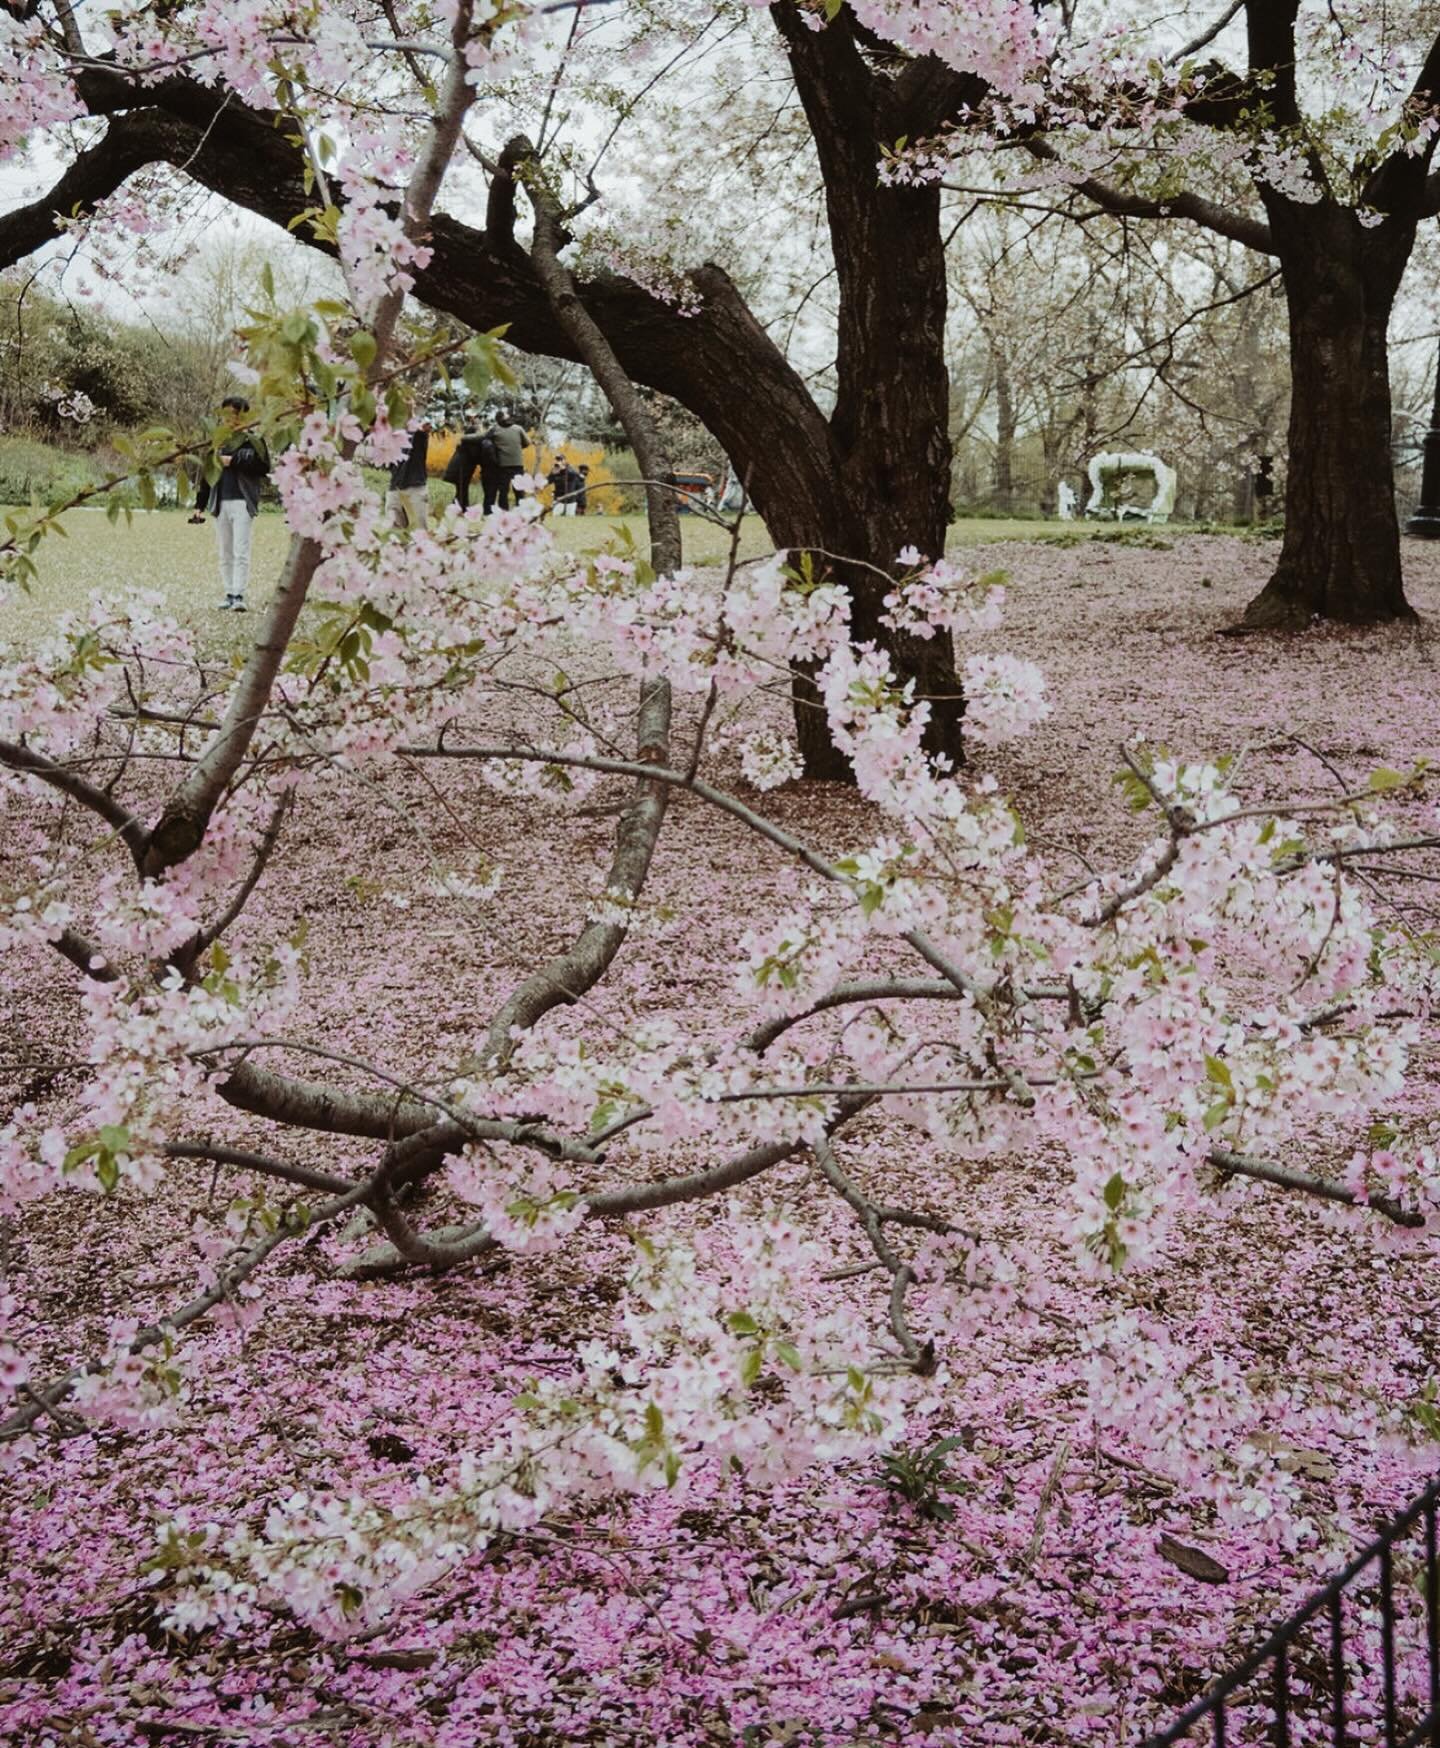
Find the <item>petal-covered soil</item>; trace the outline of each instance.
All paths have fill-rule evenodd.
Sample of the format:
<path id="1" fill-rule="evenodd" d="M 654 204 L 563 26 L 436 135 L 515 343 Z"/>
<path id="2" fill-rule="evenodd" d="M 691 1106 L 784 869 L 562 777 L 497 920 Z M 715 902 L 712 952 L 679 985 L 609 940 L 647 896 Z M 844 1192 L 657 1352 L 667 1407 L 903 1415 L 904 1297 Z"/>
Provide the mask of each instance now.
<path id="1" fill-rule="evenodd" d="M 1132 1743 L 1185 1703 L 1418 1487 L 1435 1447 L 1403 1434 L 1406 1411 L 1437 1372 L 1440 1284 L 1426 1255 L 1281 1193 L 1234 1185 L 1216 1216 L 1188 1220 L 1162 1268 L 1105 1287 L 1078 1282 L 1056 1227 L 1066 1162 L 1040 1155 L 956 1164 L 895 1123 L 862 1118 L 846 1148 L 850 1165 L 885 1200 L 938 1209 L 1052 1256 L 1056 1294 L 1036 1327 L 996 1323 L 958 1342 L 936 1329 L 939 1375 L 909 1434 L 912 1453 L 951 1437 L 943 1488 L 905 1490 L 879 1462 L 813 1471 L 779 1489 L 701 1470 L 667 1495 L 549 1519 L 535 1535 L 498 1541 L 360 1640 L 323 1644 L 281 1618 L 262 1635 L 176 1637 L 159 1626 L 161 1587 L 142 1571 L 162 1518 L 224 1526 L 258 1519 L 295 1489 L 385 1497 L 452 1472 L 528 1379 L 564 1372 L 576 1341 L 607 1331 L 630 1243 L 620 1231 L 540 1258 L 505 1258 L 437 1277 L 355 1283 L 336 1273 L 374 1234 L 319 1235 L 276 1253 L 254 1316 L 196 1329 L 188 1395 L 173 1426 L 146 1433 L 89 1433 L 56 1416 L 39 1456 L 1 1480 L 0 1739 L 39 1744 L 228 1741 L 262 1744 L 567 1744 Z M 1249 794 L 1280 799 L 1440 754 L 1433 623 L 1440 612 L 1440 551 L 1411 543 L 1406 580 L 1420 623 L 1360 632 L 1317 629 L 1291 640 L 1222 637 L 1265 576 L 1273 546 L 1192 534 L 1155 546 L 1029 544 L 988 549 L 1011 576 L 1005 627 L 985 640 L 1045 668 L 1055 712 L 1031 737 L 982 760 L 1046 848 L 1106 866 L 1135 851 L 1147 834 L 1112 787 L 1121 745 L 1141 736 L 1193 755 L 1246 752 Z M 255 940 L 306 917 L 315 993 L 310 1037 L 407 1077 L 439 1078 L 472 1044 L 515 979 L 564 942 L 602 883 L 613 824 L 603 789 L 582 818 L 506 802 L 462 770 L 415 777 L 407 819 L 344 787 L 296 824 L 241 930 Z M 6 1273 L 22 1302 L 37 1376 L 92 1353 L 116 1320 L 150 1320 L 189 1296 L 191 1219 L 245 1185 L 196 1165 L 154 1199 L 54 1197 L 34 1207 L 6 1241 Z M 1289 1478 L 1289 1509 L 1258 1493 L 1248 1523 L 1152 1471 L 1119 1424 L 1099 1430 L 1088 1415 L 1086 1333 L 1104 1312 L 1125 1308 L 1168 1333 L 1177 1363 L 1248 1381 L 1267 1410 L 1251 1431 Z M 647 897 L 675 914 L 630 942 L 614 972 L 654 1009 L 723 1020 L 735 943 L 758 908 L 798 888 L 800 873 L 685 796 L 663 835 Z M 64 1107 L 74 976 L 59 957 L 7 966 L 0 1029 L 6 1059 L 34 1063 L 20 1097 Z M 797 1159 L 742 1191 L 741 1205 L 785 1204 L 832 1253 L 835 1271 L 867 1259 L 853 1220 Z M 830 851 L 862 842 L 873 825 L 850 793 L 797 784 L 764 797 L 765 812 Z M 508 875 L 497 901 L 436 898 L 413 818 L 439 853 L 478 839 Z M 813 1288 L 883 1330 L 881 1276 L 863 1274 Z M 291 1159 L 344 1169 L 363 1146 L 296 1135 Z M 259 1145 L 261 1129 L 236 1112 L 205 1115 L 212 1139 Z M 652 1217 L 647 1230 L 701 1231 L 725 1213 L 707 1205 Z M 1422 1052 L 1409 1117 L 1435 1116 L 1433 1070 Z M 1379 1739 L 1362 1679 L 1351 1716 L 1356 1742 Z M 618 1151 L 595 1178 L 655 1169 Z M 1318 1163 L 1356 1143 L 1340 1132 L 1316 1139 Z M 423 1208 L 430 1224 L 451 1216 L 438 1189 Z"/>

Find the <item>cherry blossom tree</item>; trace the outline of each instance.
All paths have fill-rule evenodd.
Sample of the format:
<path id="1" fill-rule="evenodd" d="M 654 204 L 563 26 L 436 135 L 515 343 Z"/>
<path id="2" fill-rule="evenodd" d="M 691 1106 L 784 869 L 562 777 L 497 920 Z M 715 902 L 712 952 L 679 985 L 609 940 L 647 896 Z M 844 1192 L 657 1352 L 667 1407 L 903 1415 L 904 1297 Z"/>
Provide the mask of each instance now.
<path id="1" fill-rule="evenodd" d="M 1289 310 L 1291 395 L 1286 528 L 1277 571 L 1244 615 L 1248 626 L 1302 628 L 1316 616 L 1361 623 L 1411 617 L 1403 589 L 1391 462 L 1392 416 L 1388 347 L 1390 317 L 1420 224 L 1440 211 L 1440 183 L 1431 171 L 1440 105 L 1440 40 L 1428 8 L 1308 7 L 1298 0 L 1248 2 L 1195 16 L 1196 34 L 1182 41 L 1189 17 L 1156 29 L 1137 19 L 1117 18 L 1113 47 L 1134 56 L 1138 93 L 1173 76 L 1177 94 L 1170 120 L 1106 120 L 1098 129 L 1063 104 L 1051 129 L 1043 108 L 1017 113 L 1012 138 L 1086 202 L 1135 220 L 1193 224 L 1277 262 Z"/>
<path id="2" fill-rule="evenodd" d="M 477 92 L 523 50 L 531 19 L 456 0 L 423 36 L 379 40 L 437 65 L 424 111 L 377 120 L 368 94 L 344 105 L 350 152 L 310 165 L 347 293 L 292 310 L 257 300 L 242 359 L 293 539 L 242 666 L 218 661 L 145 590 L 103 596 L 0 664 L 1 946 L 22 967 L 57 953 L 74 972 L 72 1092 L 20 1103 L 0 1130 L 0 1210 L 12 1223 L 66 1194 L 164 1200 L 198 1162 L 248 1189 L 195 1220 L 195 1291 L 52 1377 L 31 1365 L 23 1279 L 0 1297 L 0 1371 L 12 1396 L 0 1446 L 18 1469 L 46 1463 L 48 1438 L 107 1423 L 146 1432 L 182 1408 L 190 1382 L 186 1332 L 212 1312 L 243 1326 L 263 1309 L 267 1261 L 363 1210 L 386 1241 L 349 1271 L 448 1270 L 505 1255 L 519 1268 L 623 1228 L 632 1254 L 612 1328 L 503 1408 L 448 1477 L 373 1496 L 308 1489 L 228 1524 L 162 1512 L 146 1565 L 172 1631 L 246 1632 L 281 1611 L 330 1639 L 369 1631 L 458 1564 L 567 1508 L 665 1489 L 707 1463 L 765 1485 L 896 1442 L 942 1368 L 987 1330 L 1017 1337 L 1047 1315 L 1059 1282 L 1140 1281 L 1162 1265 L 1181 1217 L 1225 1218 L 1240 1194 L 1311 1198 L 1353 1243 L 1429 1248 L 1440 1209 L 1440 1160 L 1429 1132 L 1390 1121 L 1437 987 L 1433 944 L 1386 903 L 1375 872 L 1437 847 L 1423 765 L 1317 801 L 1251 800 L 1244 766 L 1130 748 L 1123 793 L 1154 829 L 1134 863 L 1076 873 L 1035 848 L 992 776 L 961 777 L 928 734 L 936 707 L 897 666 L 853 596 L 806 545 L 716 572 L 688 567 L 645 405 L 565 258 L 561 196 L 537 145 L 513 134 L 495 180 L 531 213 L 527 266 L 556 333 L 595 371 L 649 478 L 652 551 L 566 555 L 551 538 L 539 497 L 489 517 L 452 508 L 422 533 L 395 526 L 362 471 L 406 452 L 413 384 L 438 362 L 398 342 L 403 298 L 435 264 L 436 202 Z M 310 1024 L 311 966 L 296 892 L 284 927 L 256 927 L 248 905 L 274 884 L 307 820 L 362 792 L 396 817 L 432 900 L 494 940 L 523 917 L 532 873 L 526 809 L 598 806 L 602 785 L 620 796 L 611 863 L 564 946 L 534 960 L 484 1017 L 426 1033 L 424 1072 L 399 1074 Z M 1160 1321 L 1129 1306 L 1083 1328 L 1088 1413 L 1096 1429 L 1123 1425 L 1161 1475 L 1193 1489 L 1226 1521 L 1287 1514 L 1296 1482 L 1257 1436 L 1264 1386 L 1175 1351 Z M 653 885 L 657 845 L 699 837 L 712 814 L 745 831 L 756 857 L 733 871 L 749 927 L 721 944 L 734 999 L 712 1011 L 666 1010 L 618 973 L 646 932 L 669 926 Z M 140 67 L 215 60 L 228 83 L 284 102 L 303 143 L 334 106 L 353 38 L 223 9 L 117 29 L 113 54 Z M 1053 1256 L 944 1206 L 910 1207 L 865 1153 L 864 1123 L 881 1120 L 958 1162 L 1054 1156 Z M 799 773 L 798 752 L 763 706 L 797 666 L 810 674 L 827 735 L 863 800 L 867 833 L 844 849 L 792 828 L 764 798 Z M 906 647 L 993 630 L 1004 606 L 999 582 L 905 542 L 873 581 L 875 623 Z M 844 1210 L 889 1288 L 879 1328 L 825 1286 L 826 1256 L 797 1207 L 734 1205 L 804 1161 L 811 1206 Z M 970 739 L 985 749 L 1024 735 L 1050 708 L 1032 663 L 974 651 L 962 661 Z M 9 586 L 40 588 L 59 509 L 8 513 L 1 553 Z M 192 447 L 157 431 L 134 444 L 129 477 L 142 504 L 179 450 L 214 475 L 222 434 Z M 10 77 L 36 124 L 65 114 L 68 74 Z M 716 1219 L 687 1238 L 647 1224 L 659 1210 L 712 1203 Z M 1363 1398 L 1325 1407 L 1326 1424 L 1372 1437 L 1379 1409 Z M 462 354 L 477 393 L 499 360 L 488 334 Z M 1414 1442 L 1434 1426 L 1386 1410 L 1385 1433 Z M 763 856 L 797 871 L 778 895 L 756 873 Z M 463 850 L 438 853 L 431 818 L 453 821 Z M 429 1199 L 444 1194 L 466 1217 L 437 1226 Z"/>
<path id="3" fill-rule="evenodd" d="M 628 371 L 691 407 L 730 453 L 779 544 L 847 555 L 842 575 L 864 627 L 935 702 L 931 741 L 958 756 L 960 704 L 944 638 L 917 643 L 882 625 L 880 577 L 906 539 L 935 554 L 943 545 L 949 457 L 945 452 L 944 255 L 937 176 L 976 136 L 1022 146 L 1063 182 L 1119 214 L 1201 224 L 1279 260 L 1291 311 L 1293 398 L 1286 544 L 1274 580 L 1248 614 L 1250 624 L 1304 624 L 1316 613 L 1355 621 L 1406 615 L 1388 468 L 1386 325 L 1417 227 L 1437 202 L 1427 174 L 1435 136 L 1428 98 L 1435 45 L 1423 9 L 1391 9 L 1378 21 L 1335 7 L 1312 19 L 1295 3 L 1151 18 L 1142 7 L 1098 15 L 1013 4 L 825 7 L 779 0 L 736 50 L 746 8 L 645 8 L 633 27 L 605 22 L 540 43 L 539 73 L 506 86 L 506 109 L 550 128 L 540 144 L 583 182 L 602 93 L 631 127 L 675 63 L 701 65 L 715 31 L 757 80 L 767 69 L 768 30 L 793 80 L 826 209 L 825 250 L 838 283 L 836 400 L 827 414 L 756 320 L 731 271 L 689 260 L 657 219 L 656 204 L 682 236 L 702 197 L 692 166 L 712 161 L 710 141 L 667 156 L 664 188 L 633 158 L 616 179 L 648 182 L 639 204 L 612 197 L 614 220 L 589 258 L 586 302 Z M 288 225 L 315 197 L 307 154 L 277 125 L 264 81 L 231 88 L 217 111 L 214 66 L 188 56 L 139 81 L 107 52 L 89 53 L 77 15 L 35 3 L 17 9 L 43 53 L 26 71 L 46 82 L 45 53 L 72 95 L 56 108 L 50 86 L 17 108 L 18 125 L 56 125 L 78 108 L 108 124 L 103 141 L 86 143 L 47 196 L 3 221 L 0 259 L 14 261 L 52 236 L 55 215 L 92 210 L 145 166 L 167 162 L 225 197 Z M 416 294 L 484 330 L 505 323 L 515 344 L 572 357 L 519 238 L 507 163 L 488 120 L 474 144 L 492 183 L 484 229 L 445 218 L 433 227 L 431 263 L 417 275 Z M 376 101 L 403 102 L 399 62 L 358 13 L 344 78 L 379 78 Z M 797 726 L 808 771 L 842 776 L 802 675 Z M 881 186 L 875 166 L 899 142 L 907 173 Z M 589 116 L 564 139 L 556 111 Z M 411 83 L 425 79 L 426 57 L 410 52 Z M 1223 45 L 1244 35 L 1239 67 Z M 352 30 L 337 12 L 332 37 Z"/>

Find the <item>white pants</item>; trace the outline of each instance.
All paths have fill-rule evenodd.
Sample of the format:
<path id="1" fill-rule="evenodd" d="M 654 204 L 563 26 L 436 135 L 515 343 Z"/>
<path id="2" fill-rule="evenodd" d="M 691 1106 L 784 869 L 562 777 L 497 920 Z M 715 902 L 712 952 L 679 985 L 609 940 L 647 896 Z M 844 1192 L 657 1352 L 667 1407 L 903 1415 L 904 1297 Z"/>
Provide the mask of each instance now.
<path id="1" fill-rule="evenodd" d="M 387 493 L 387 511 L 397 526 L 404 526 L 411 530 L 427 528 L 428 508 L 428 492 L 425 486 L 402 489 L 390 489 Z"/>
<path id="2" fill-rule="evenodd" d="M 215 516 L 219 561 L 220 579 L 227 599 L 243 600 L 247 589 L 250 566 L 252 535 L 252 519 L 247 506 L 242 499 L 229 499 L 221 504 Z"/>

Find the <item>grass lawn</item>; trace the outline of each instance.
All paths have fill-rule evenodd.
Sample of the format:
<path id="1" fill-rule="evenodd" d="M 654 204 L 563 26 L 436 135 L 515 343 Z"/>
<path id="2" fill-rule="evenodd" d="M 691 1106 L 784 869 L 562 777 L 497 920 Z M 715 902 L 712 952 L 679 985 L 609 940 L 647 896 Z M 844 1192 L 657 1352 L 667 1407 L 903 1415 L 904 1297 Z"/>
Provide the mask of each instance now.
<path id="1" fill-rule="evenodd" d="M 0 642 L 40 634 L 62 609 L 81 607 L 92 592 L 134 586 L 162 590 L 180 620 L 206 628 L 206 643 L 240 647 L 252 619 L 221 614 L 213 528 L 190 525 L 183 513 L 171 510 L 136 514 L 132 522 L 112 525 L 101 512 L 77 510 L 65 518 L 66 538 L 48 541 L 38 556 L 41 580 L 31 596 L 18 595 L 0 610 Z M 956 522 L 949 531 L 950 551 L 1000 541 L 1070 540 L 1116 535 L 1113 526 L 1050 521 L 973 519 Z M 647 537 L 644 516 L 563 518 L 552 524 L 561 547 L 573 551 L 598 550 L 615 538 L 617 529 L 626 528 L 643 552 Z M 254 531 L 251 602 L 255 602 L 283 559 L 288 537 L 281 516 L 266 512 L 257 519 Z M 682 522 L 687 560 L 697 563 L 721 562 L 729 551 L 728 531 L 700 517 L 688 516 Z M 740 544 L 741 556 L 752 557 L 770 551 L 771 543 L 759 516 L 746 516 Z"/>

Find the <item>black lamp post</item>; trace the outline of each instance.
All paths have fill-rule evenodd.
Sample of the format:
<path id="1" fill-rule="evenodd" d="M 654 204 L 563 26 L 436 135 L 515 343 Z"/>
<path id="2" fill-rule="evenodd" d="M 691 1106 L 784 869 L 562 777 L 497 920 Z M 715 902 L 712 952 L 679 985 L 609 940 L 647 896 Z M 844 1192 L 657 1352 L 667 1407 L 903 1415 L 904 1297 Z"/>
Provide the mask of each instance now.
<path id="1" fill-rule="evenodd" d="M 1440 362 L 1437 362 L 1436 395 L 1429 428 L 1423 440 L 1423 462 L 1420 501 L 1405 525 L 1406 534 L 1423 538 L 1440 538 Z"/>

